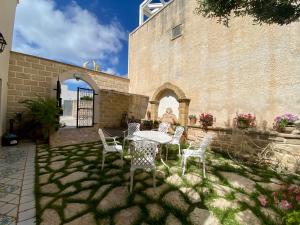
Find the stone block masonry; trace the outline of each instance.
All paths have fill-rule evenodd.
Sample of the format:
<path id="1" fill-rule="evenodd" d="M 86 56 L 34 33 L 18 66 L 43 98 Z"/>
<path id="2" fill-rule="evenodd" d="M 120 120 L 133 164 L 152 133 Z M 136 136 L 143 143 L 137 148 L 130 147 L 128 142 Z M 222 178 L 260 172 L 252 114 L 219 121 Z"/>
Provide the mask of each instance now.
<path id="1" fill-rule="evenodd" d="M 260 155 L 263 148 L 264 152 L 268 159 L 267 164 L 271 167 L 279 171 L 288 171 L 294 173 L 300 173 L 300 136 L 298 135 L 285 134 L 281 133 L 255 130 L 248 130 L 244 131 L 234 130 L 231 128 L 219 128 L 210 128 L 208 132 L 214 136 L 214 141 L 212 145 L 212 150 L 224 153 L 248 162 L 257 163 L 258 159 L 257 155 Z M 197 126 L 188 126 L 188 138 L 192 140 L 196 140 L 200 137 L 202 137 L 207 133 Z M 272 149 L 265 149 L 269 145 Z M 268 150 L 272 150 L 267 154 Z"/>
<path id="2" fill-rule="evenodd" d="M 23 112 L 27 110 L 21 102 L 27 99 L 35 99 L 39 97 L 47 97 L 53 95 L 53 85 L 53 80 L 57 80 L 60 75 L 68 71 L 75 71 L 80 74 L 85 74 L 95 82 L 99 90 L 110 90 L 127 93 L 129 88 L 129 79 L 120 77 L 86 69 L 79 67 L 29 55 L 15 52 L 11 52 L 9 64 L 8 89 L 8 104 L 7 115 L 8 119 L 13 118 L 17 112 Z"/>
<path id="3" fill-rule="evenodd" d="M 231 17 L 229 27 L 219 24 L 216 19 L 208 19 L 194 13 L 197 1 L 191 0 L 174 0 L 130 34 L 129 39 L 129 66 L 130 92 L 153 97 L 159 88 L 168 82 L 180 88 L 190 101 L 188 114 L 212 113 L 216 118 L 216 126 L 225 127 L 234 118 L 236 113 L 252 113 L 256 115 L 258 124 L 261 128 L 265 124 L 271 129 L 275 116 L 288 112 L 299 115 L 300 109 L 299 99 L 300 87 L 300 37 L 300 23 L 296 22 L 285 26 L 273 25 L 261 25 L 253 24 L 253 18 L 245 17 Z M 182 35 L 176 39 L 172 38 L 172 30 L 179 24 L 182 28 Z"/>

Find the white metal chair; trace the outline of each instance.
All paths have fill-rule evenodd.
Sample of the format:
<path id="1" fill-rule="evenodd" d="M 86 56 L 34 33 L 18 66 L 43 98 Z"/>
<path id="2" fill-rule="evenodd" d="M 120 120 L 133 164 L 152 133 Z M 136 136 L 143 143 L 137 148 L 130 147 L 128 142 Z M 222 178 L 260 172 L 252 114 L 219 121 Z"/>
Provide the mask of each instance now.
<path id="1" fill-rule="evenodd" d="M 128 129 L 125 131 L 123 131 L 124 138 L 123 141 L 123 150 L 125 147 L 126 141 L 133 141 L 137 139 L 135 138 L 133 134 L 138 131 L 140 131 L 140 124 L 138 123 L 129 123 L 128 125 Z M 128 153 L 130 153 L 130 148 L 128 148 Z"/>
<path id="2" fill-rule="evenodd" d="M 192 149 L 192 143 L 190 143 L 190 146 L 186 149 L 183 150 L 182 161 L 182 166 L 183 168 L 182 175 L 184 175 L 186 168 L 186 162 L 189 157 L 195 157 L 199 158 L 199 166 L 201 161 L 203 164 L 203 176 L 206 177 L 205 172 L 205 152 L 207 148 L 208 148 L 212 141 L 212 136 L 208 134 L 208 135 L 205 136 L 200 144 L 199 148 L 197 149 Z"/>
<path id="3" fill-rule="evenodd" d="M 107 153 L 120 153 L 121 155 L 121 159 L 123 162 L 123 149 L 121 145 L 120 146 L 118 141 L 115 140 L 119 137 L 105 137 L 102 129 L 100 128 L 99 127 L 98 133 L 102 142 L 103 146 L 103 151 L 102 164 L 101 169 L 102 171 L 104 167 L 105 157 Z M 109 141 L 107 143 L 107 140 L 111 140 Z"/>
<path id="4" fill-rule="evenodd" d="M 184 127 L 180 126 L 177 126 L 175 130 L 175 132 L 171 141 L 171 142 L 166 145 L 166 161 L 168 157 L 168 145 L 177 145 L 179 149 L 179 157 L 181 154 L 180 140 L 184 131 Z"/>
<path id="5" fill-rule="evenodd" d="M 168 133 L 170 126 L 170 124 L 165 122 L 163 122 L 159 124 L 158 130 L 159 132 Z"/>
<path id="6" fill-rule="evenodd" d="M 132 150 L 131 166 L 130 171 L 130 192 L 132 192 L 133 187 L 133 183 L 134 173 L 136 169 L 151 169 L 153 172 L 153 186 L 156 187 L 156 180 L 155 182 L 156 176 L 156 170 L 155 161 L 157 149 L 157 145 L 159 145 L 155 142 L 148 141 L 144 140 L 140 140 L 142 141 L 137 141 L 133 142 L 134 147 Z"/>

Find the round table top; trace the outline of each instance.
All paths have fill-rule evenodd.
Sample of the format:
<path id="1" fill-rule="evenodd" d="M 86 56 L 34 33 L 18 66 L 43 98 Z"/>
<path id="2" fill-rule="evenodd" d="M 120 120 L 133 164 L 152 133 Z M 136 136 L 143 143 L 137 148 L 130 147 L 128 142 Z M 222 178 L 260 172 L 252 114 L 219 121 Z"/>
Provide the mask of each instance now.
<path id="1" fill-rule="evenodd" d="M 133 135 L 141 138 L 156 142 L 161 144 L 165 144 L 170 142 L 172 139 L 172 137 L 165 133 L 157 131 L 138 131 L 133 134 Z"/>

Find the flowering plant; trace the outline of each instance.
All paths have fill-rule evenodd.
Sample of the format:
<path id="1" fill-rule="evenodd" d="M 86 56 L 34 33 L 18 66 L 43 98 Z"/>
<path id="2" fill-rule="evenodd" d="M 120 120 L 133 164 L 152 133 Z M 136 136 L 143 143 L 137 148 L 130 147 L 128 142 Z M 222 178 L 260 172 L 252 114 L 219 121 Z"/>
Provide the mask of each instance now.
<path id="1" fill-rule="evenodd" d="M 189 119 L 191 120 L 192 119 L 196 119 L 196 115 L 192 114 L 193 115 L 189 115 Z"/>
<path id="2" fill-rule="evenodd" d="M 208 126 L 212 126 L 213 124 L 213 115 L 209 113 L 202 113 L 200 116 L 200 120 L 199 120 L 202 125 L 204 129 L 207 129 Z"/>
<path id="3" fill-rule="evenodd" d="M 285 211 L 287 211 L 300 206 L 300 186 L 294 185 L 282 185 L 282 187 L 279 191 L 275 191 L 272 193 L 272 197 L 268 202 L 268 200 L 267 196 L 263 195 L 258 196 L 258 200 L 263 207 L 267 206 L 269 204 L 274 204 L 279 208 Z"/>
<path id="4" fill-rule="evenodd" d="M 245 128 L 254 127 L 256 126 L 256 116 L 253 115 L 249 113 L 247 114 L 236 114 L 235 121 L 236 119 L 237 127 L 241 128 Z"/>
<path id="5" fill-rule="evenodd" d="M 293 125 L 295 121 L 299 120 L 299 117 L 295 115 L 288 113 L 285 114 L 280 116 L 275 117 L 274 122 L 274 129 L 278 130 L 282 130 L 283 129 L 287 126 L 289 125 Z"/>

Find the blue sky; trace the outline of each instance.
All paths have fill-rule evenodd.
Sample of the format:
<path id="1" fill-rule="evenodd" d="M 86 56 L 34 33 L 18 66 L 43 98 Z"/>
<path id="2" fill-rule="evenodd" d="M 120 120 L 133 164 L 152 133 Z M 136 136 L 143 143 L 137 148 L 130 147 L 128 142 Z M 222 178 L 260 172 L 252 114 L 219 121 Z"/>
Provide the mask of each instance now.
<path id="1" fill-rule="evenodd" d="M 127 75 L 128 68 L 128 34 L 138 26 L 139 6 L 142 0 L 42 0 L 22 0 L 17 8 L 13 45 L 13 50 L 29 54 L 64 62 L 80 66 L 87 60 L 96 60 L 100 65 L 102 71 L 122 76 Z"/>

